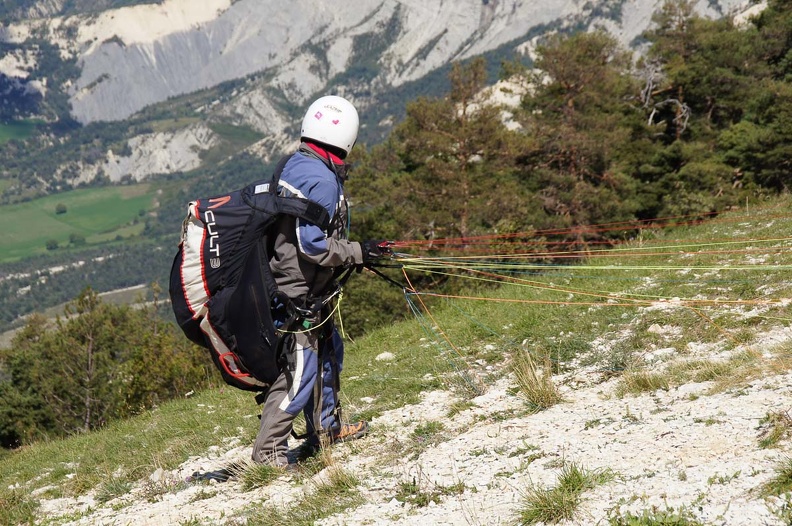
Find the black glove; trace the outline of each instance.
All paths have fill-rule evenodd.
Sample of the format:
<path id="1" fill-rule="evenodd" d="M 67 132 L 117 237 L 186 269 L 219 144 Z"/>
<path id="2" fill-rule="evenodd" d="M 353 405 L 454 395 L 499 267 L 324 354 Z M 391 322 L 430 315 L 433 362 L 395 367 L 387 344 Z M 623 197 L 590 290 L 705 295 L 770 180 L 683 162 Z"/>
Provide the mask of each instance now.
<path id="1" fill-rule="evenodd" d="M 391 242 L 384 240 L 369 240 L 361 243 L 361 247 L 364 263 L 368 263 L 385 255 L 392 254 L 392 251 L 390 247 Z"/>

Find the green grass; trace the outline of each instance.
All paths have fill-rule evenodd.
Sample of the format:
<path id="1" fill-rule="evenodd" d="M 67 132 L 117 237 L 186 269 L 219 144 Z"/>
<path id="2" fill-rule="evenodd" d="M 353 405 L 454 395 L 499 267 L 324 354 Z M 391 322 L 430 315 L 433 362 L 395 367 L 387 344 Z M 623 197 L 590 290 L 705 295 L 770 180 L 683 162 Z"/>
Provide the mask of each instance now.
<path id="1" fill-rule="evenodd" d="M 128 494 L 132 488 L 132 483 L 128 480 L 119 479 L 114 477 L 110 477 L 101 483 L 98 489 L 96 499 L 98 502 L 103 503 L 124 495 Z"/>
<path id="2" fill-rule="evenodd" d="M 247 146 L 265 137 L 259 132 L 245 126 L 240 126 L 224 123 L 214 122 L 209 124 L 209 127 L 224 140 L 239 146 Z"/>
<path id="3" fill-rule="evenodd" d="M 767 482 L 762 486 L 760 491 L 763 496 L 780 496 L 792 492 L 792 457 L 783 457 L 778 463 L 775 469 L 775 475 Z"/>
<path id="4" fill-rule="evenodd" d="M 35 502 L 24 499 L 29 491 L 46 486 L 59 486 L 64 496 L 81 495 L 95 488 L 106 499 L 123 491 L 127 482 L 144 481 L 158 468 L 173 469 L 193 455 L 204 455 L 210 446 L 222 443 L 224 438 L 240 436 L 242 443 L 252 443 L 258 427 L 258 409 L 251 394 L 224 387 L 201 393 L 191 398 L 163 403 L 158 409 L 128 420 L 114 423 L 99 431 L 21 448 L 0 457 L 0 499 L 16 503 L 12 513 L 35 514 Z M 377 331 L 349 346 L 345 362 L 344 385 L 342 393 L 346 418 L 354 420 L 363 414 L 372 415 L 419 400 L 421 391 L 441 388 L 443 384 L 437 379 L 450 372 L 449 364 L 438 355 L 438 351 L 426 348 L 413 322 Z M 333 506 L 322 508 L 315 496 L 306 497 L 306 510 L 294 509 L 274 513 L 265 519 L 258 515 L 248 524 L 278 524 L 279 514 L 305 525 L 327 513 L 361 501 L 358 490 L 348 488 L 333 501 Z M 161 499 L 164 493 L 180 491 L 179 487 L 147 484 L 144 492 L 153 499 Z M 434 437 L 443 430 L 435 423 L 420 428 L 417 437 Z M 356 406 L 355 400 L 374 395 L 377 401 L 363 411 Z M 375 357 L 386 349 L 393 350 L 397 358 L 391 362 L 376 361 Z M 17 484 L 26 490 L 12 495 L 6 488 Z M 4 524 L 11 512 L 0 510 L 0 524 Z M 321 486 L 317 491 L 321 494 L 328 489 Z M 260 472 L 252 486 L 261 481 Z"/>
<path id="5" fill-rule="evenodd" d="M 169 119 L 163 119 L 151 121 L 152 130 L 156 133 L 166 133 L 180 130 L 188 126 L 202 122 L 201 118 L 195 117 L 176 117 Z"/>
<path id="6" fill-rule="evenodd" d="M 659 390 L 668 390 L 669 386 L 669 374 L 658 373 L 641 369 L 635 370 L 627 370 L 622 377 L 619 387 L 617 390 L 617 395 L 622 396 L 629 393 L 634 394 L 639 394 L 645 392 L 653 392 Z"/>
<path id="7" fill-rule="evenodd" d="M 0 123 L 0 145 L 10 140 L 14 139 L 23 140 L 32 135 L 38 123 L 36 121 L 26 120 L 24 121 L 17 121 L 5 123 Z"/>
<path id="8" fill-rule="evenodd" d="M 209 125 L 213 132 L 217 134 L 221 140 L 218 144 L 209 150 L 201 153 L 201 157 L 204 162 L 211 163 L 216 163 L 221 161 L 233 153 L 243 149 L 249 146 L 264 137 L 262 134 L 250 128 L 243 126 L 236 126 L 231 124 L 218 122 L 212 122 Z"/>
<path id="9" fill-rule="evenodd" d="M 205 392 L 192 397 L 163 404 L 160 408 L 131 419 L 112 423 L 100 431 L 76 435 L 66 439 L 39 443 L 32 447 L 23 447 L 1 458 L 0 495 L 10 486 L 28 484 L 35 479 L 35 487 L 59 485 L 65 495 L 79 495 L 90 489 L 104 485 L 102 492 L 114 493 L 126 482 L 146 477 L 158 468 L 173 469 L 189 457 L 229 437 L 238 436 L 241 417 L 249 414 L 249 422 L 254 422 L 258 409 L 250 396 L 240 391 L 222 388 Z M 256 430 L 251 424 L 242 440 L 252 439 Z"/>
<path id="10" fill-rule="evenodd" d="M 23 524 L 32 524 L 36 517 L 37 510 L 39 506 L 37 499 L 31 498 L 25 490 L 14 488 L 10 488 L 0 491 L 0 523 L 12 525 Z"/>
<path id="11" fill-rule="evenodd" d="M 283 525 L 308 526 L 321 523 L 321 519 L 363 503 L 364 499 L 357 488 L 360 482 L 356 477 L 346 470 L 333 466 L 329 468 L 328 477 L 322 481 L 309 483 L 305 489 L 305 496 L 294 504 L 283 510 L 271 505 L 262 506 L 261 503 L 256 503 L 237 516 L 244 520 L 245 526 L 279 526 Z"/>
<path id="12" fill-rule="evenodd" d="M 758 444 L 760 448 L 770 448 L 775 447 L 783 440 L 788 438 L 792 433 L 792 419 L 787 411 L 769 411 L 760 422 L 760 427 L 761 431 Z"/>
<path id="13" fill-rule="evenodd" d="M 767 362 L 758 352 L 751 350 L 735 354 L 727 359 L 719 360 L 697 358 L 669 364 L 660 372 L 639 367 L 627 369 L 622 376 L 616 395 L 637 394 L 659 390 L 667 390 L 671 387 L 693 382 L 713 382 L 710 392 L 715 392 L 727 390 L 773 370 L 784 371 L 790 368 L 789 361 L 783 359 L 787 352 L 782 347 L 776 350 L 777 358 Z"/>
<path id="14" fill-rule="evenodd" d="M 252 464 L 240 469 L 243 489 L 247 491 L 267 485 L 282 475 L 284 470 L 265 464 Z"/>
<path id="15" fill-rule="evenodd" d="M 15 184 L 15 180 L 5 179 L 0 179 L 0 195 L 4 192 L 9 188 Z"/>
<path id="16" fill-rule="evenodd" d="M 429 482 L 423 483 L 424 487 L 413 478 L 412 480 L 400 483 L 397 487 L 397 492 L 394 498 L 401 502 L 409 504 L 416 507 L 425 507 L 433 503 L 438 504 L 448 496 L 458 495 L 462 495 L 467 489 L 464 483 L 459 482 L 450 486 L 442 486 Z"/>
<path id="17" fill-rule="evenodd" d="M 5 225 L 4 235 L 0 241 L 0 261 L 14 260 L 46 252 L 47 240 L 56 240 L 62 248 L 69 245 L 70 236 L 74 234 L 83 236 L 88 244 L 114 240 L 117 236 L 128 237 L 139 234 L 144 226 L 141 211 L 151 210 L 154 200 L 150 185 L 117 186 L 74 190 L 18 204 L 0 206 L 0 222 Z M 66 213 L 56 213 L 59 204 L 65 206 Z"/>
<path id="18" fill-rule="evenodd" d="M 555 523 L 564 520 L 572 520 L 576 514 L 584 492 L 592 489 L 598 485 L 607 483 L 615 478 L 615 474 L 609 470 L 589 470 L 574 463 L 564 465 L 559 474 L 556 486 L 548 488 L 533 487 L 529 488 L 524 498 L 523 505 L 519 515 L 519 525 L 531 525 L 541 523 Z"/>
<path id="19" fill-rule="evenodd" d="M 695 519 L 689 511 L 684 508 L 678 511 L 672 509 L 664 510 L 645 510 L 638 514 L 630 513 L 630 512 L 609 517 L 608 526 L 704 526 L 701 522 Z"/>

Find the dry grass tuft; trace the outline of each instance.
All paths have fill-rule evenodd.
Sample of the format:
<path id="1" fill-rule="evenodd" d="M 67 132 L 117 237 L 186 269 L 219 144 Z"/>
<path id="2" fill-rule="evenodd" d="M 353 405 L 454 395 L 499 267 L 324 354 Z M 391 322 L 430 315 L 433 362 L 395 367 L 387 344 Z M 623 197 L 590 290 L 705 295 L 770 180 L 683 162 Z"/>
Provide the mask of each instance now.
<path id="1" fill-rule="evenodd" d="M 247 462 L 235 468 L 235 475 L 241 478 L 243 490 L 246 491 L 266 486 L 285 473 L 283 469 L 265 464 L 259 464 L 251 462 Z"/>
<path id="2" fill-rule="evenodd" d="M 792 418 L 787 411 L 771 411 L 764 417 L 760 423 L 759 446 L 762 448 L 770 448 L 774 447 L 784 439 L 792 436 Z"/>
<path id="3" fill-rule="evenodd" d="M 538 412 L 564 401 L 552 380 L 552 365 L 550 357 L 546 355 L 540 368 L 533 356 L 527 351 L 517 351 L 513 356 L 512 369 L 516 377 L 520 394 L 525 397 L 530 406 Z"/>
<path id="4" fill-rule="evenodd" d="M 637 394 L 656 391 L 660 389 L 665 390 L 669 389 L 669 377 L 667 373 L 658 373 L 644 370 L 632 369 L 625 372 L 618 387 L 616 392 L 618 396 L 623 396 L 627 394 Z"/>
<path id="5" fill-rule="evenodd" d="M 778 464 L 775 469 L 775 476 L 761 486 L 760 491 L 763 496 L 779 496 L 792 491 L 792 458 L 786 456 Z"/>

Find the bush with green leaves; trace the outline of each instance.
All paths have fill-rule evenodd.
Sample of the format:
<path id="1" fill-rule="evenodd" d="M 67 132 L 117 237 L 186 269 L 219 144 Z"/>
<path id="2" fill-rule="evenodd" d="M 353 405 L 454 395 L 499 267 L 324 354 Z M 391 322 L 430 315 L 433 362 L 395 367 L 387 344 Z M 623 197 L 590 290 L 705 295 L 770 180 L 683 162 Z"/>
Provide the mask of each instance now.
<path id="1" fill-rule="evenodd" d="M 66 306 L 64 315 L 57 318 L 53 326 L 42 316 L 35 314 L 14 338 L 10 349 L 1 354 L 2 369 L 9 379 L 0 383 L 0 394 L 7 403 L 0 410 L 0 444 L 5 447 L 14 447 L 36 439 L 96 429 L 111 420 L 136 414 L 163 401 L 209 385 L 219 378 L 204 351 L 187 341 L 174 325 L 162 320 L 157 313 L 157 302 L 141 308 L 103 303 L 97 293 L 88 288 L 77 298 Z"/>

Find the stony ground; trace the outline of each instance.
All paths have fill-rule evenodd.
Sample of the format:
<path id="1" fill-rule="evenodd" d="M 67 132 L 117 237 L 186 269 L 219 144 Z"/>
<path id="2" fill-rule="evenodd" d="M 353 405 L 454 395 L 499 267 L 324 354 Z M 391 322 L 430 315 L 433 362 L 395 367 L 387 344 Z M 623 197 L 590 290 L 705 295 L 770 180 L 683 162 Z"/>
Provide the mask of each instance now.
<path id="1" fill-rule="evenodd" d="M 773 448 L 759 448 L 763 420 L 769 412 L 786 413 L 792 406 L 792 374 L 774 374 L 725 391 L 711 392 L 712 383 L 693 383 L 641 395 L 615 396 L 618 380 L 584 369 L 553 378 L 564 396 L 564 402 L 532 415 L 521 398 L 514 394 L 514 378 L 495 374 L 484 394 L 464 404 L 448 391 L 425 392 L 421 404 L 402 407 L 373 420 L 371 434 L 362 440 L 332 448 L 333 465 L 355 474 L 366 503 L 322 520 L 321 525 L 515 524 L 530 488 L 553 487 L 563 465 L 572 463 L 589 470 L 612 470 L 613 480 L 584 493 L 575 519 L 561 524 L 592 525 L 609 523 L 609 517 L 652 510 L 684 509 L 704 525 L 787 525 L 775 511 L 786 505 L 782 499 L 760 497 L 758 489 L 777 473 L 777 466 L 790 454 L 788 440 Z M 250 457 L 250 445 L 238 437 L 218 445 L 201 458 L 193 458 L 173 472 L 155 472 L 129 494 L 100 505 L 91 497 L 45 501 L 42 507 L 52 515 L 78 517 L 58 524 L 106 525 L 237 524 L 234 514 L 252 506 L 274 506 L 285 510 L 299 502 L 328 473 L 325 469 L 310 480 L 285 474 L 265 487 L 244 492 L 241 482 L 183 484 L 193 471 L 210 470 Z M 752 347 L 766 349 L 792 339 L 792 331 L 781 328 Z M 152 487 L 171 488 L 152 498 Z M 481 367 L 481 377 L 494 372 Z"/>

